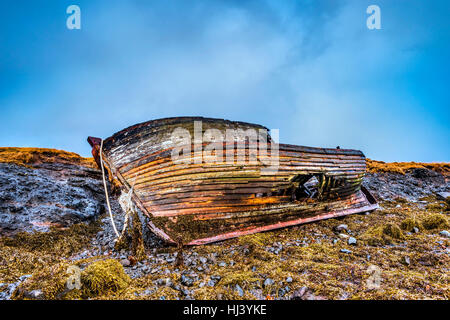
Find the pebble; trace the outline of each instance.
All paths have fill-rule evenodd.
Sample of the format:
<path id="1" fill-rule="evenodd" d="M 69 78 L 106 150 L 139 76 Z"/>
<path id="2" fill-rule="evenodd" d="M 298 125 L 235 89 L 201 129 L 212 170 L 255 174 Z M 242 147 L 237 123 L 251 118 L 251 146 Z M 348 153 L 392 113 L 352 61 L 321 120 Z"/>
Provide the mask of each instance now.
<path id="1" fill-rule="evenodd" d="M 209 280 L 207 284 L 209 287 L 214 287 L 215 285 L 216 284 L 214 280 Z"/>
<path id="2" fill-rule="evenodd" d="M 338 231 L 344 231 L 342 230 L 348 231 L 348 225 L 344 224 L 342 224 L 338 225 L 335 229 Z"/>
<path id="3" fill-rule="evenodd" d="M 446 200 L 449 196 L 450 198 L 450 192 L 440 192 L 436 193 L 436 198 L 439 200 Z"/>
<path id="4" fill-rule="evenodd" d="M 129 267 L 131 263 L 130 262 L 128 259 L 122 259 L 121 261 L 120 259 L 120 264 L 121 262 L 122 266 L 127 267 Z"/>
<path id="5" fill-rule="evenodd" d="M 267 278 L 264 282 L 264 286 L 269 286 L 274 284 L 274 280 L 273 280 L 269 278 Z"/>
<path id="6" fill-rule="evenodd" d="M 356 245 L 357 241 L 354 237 L 350 237 L 348 240 L 348 244 L 351 245 Z"/>
<path id="7" fill-rule="evenodd" d="M 407 256 L 405 256 L 404 259 L 404 261 L 406 265 L 410 265 L 410 258 Z"/>
<path id="8" fill-rule="evenodd" d="M 352 251 L 345 249 L 340 249 L 340 252 L 349 254 L 353 252 Z"/>
<path id="9" fill-rule="evenodd" d="M 286 282 L 291 283 L 293 281 L 292 277 L 288 277 L 286 280 Z"/>
<path id="10" fill-rule="evenodd" d="M 439 234 L 444 237 L 449 238 L 450 238 L 450 232 L 446 230 L 444 230 L 439 233 Z"/>
<path id="11" fill-rule="evenodd" d="M 416 227 L 413 228 L 414 233 L 419 233 L 419 229 Z"/>
<path id="12" fill-rule="evenodd" d="M 194 282 L 195 281 L 191 278 L 184 275 L 182 275 L 180 281 L 181 279 L 181 283 L 186 286 L 192 286 Z"/>
<path id="13" fill-rule="evenodd" d="M 225 267 L 228 265 L 224 262 L 220 262 L 218 265 L 220 266 L 218 267 Z"/>
<path id="14" fill-rule="evenodd" d="M 236 290 L 238 293 L 241 298 L 244 294 L 244 292 L 242 288 L 237 284 L 236 285 Z"/>
<path id="15" fill-rule="evenodd" d="M 42 291 L 40 290 L 32 290 L 30 293 L 30 297 L 34 299 L 40 299 L 44 297 L 44 295 Z"/>

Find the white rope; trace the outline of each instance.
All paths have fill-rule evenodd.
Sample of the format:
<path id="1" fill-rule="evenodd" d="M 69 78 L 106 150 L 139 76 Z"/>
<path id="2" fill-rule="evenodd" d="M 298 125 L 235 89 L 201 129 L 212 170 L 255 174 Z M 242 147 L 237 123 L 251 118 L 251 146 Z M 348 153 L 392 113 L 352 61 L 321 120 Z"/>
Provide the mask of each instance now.
<path id="1" fill-rule="evenodd" d="M 125 232 L 128 226 L 128 223 L 130 218 L 130 214 L 134 209 L 133 204 L 131 199 L 132 197 L 133 187 L 131 188 L 127 194 L 123 189 L 121 195 L 119 198 L 119 203 L 122 209 L 125 214 L 125 219 L 122 231 L 120 237 L 121 239 L 125 234 Z"/>
<path id="2" fill-rule="evenodd" d="M 103 143 L 103 139 L 101 140 L 100 153 L 100 160 L 102 173 L 103 179 L 104 187 L 106 198 L 107 205 L 111 222 L 115 233 L 118 239 L 120 236 L 115 225 L 110 204 L 109 199 L 106 182 L 104 168 L 102 156 Z"/>

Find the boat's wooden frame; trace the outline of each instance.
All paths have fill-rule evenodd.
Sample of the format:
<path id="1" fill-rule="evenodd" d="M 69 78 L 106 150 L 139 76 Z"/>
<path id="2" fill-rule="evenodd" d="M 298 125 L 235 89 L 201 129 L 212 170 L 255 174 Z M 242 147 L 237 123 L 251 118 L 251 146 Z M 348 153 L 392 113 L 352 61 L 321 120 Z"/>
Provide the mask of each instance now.
<path id="1" fill-rule="evenodd" d="M 174 163 L 170 156 L 175 146 L 171 134 L 175 128 L 184 128 L 194 135 L 194 121 L 202 121 L 203 131 L 209 128 L 226 129 L 243 129 L 268 130 L 260 125 L 217 119 L 194 117 L 178 117 L 150 121 L 127 128 L 104 140 L 102 158 L 113 184 L 128 190 L 133 186 L 133 201 L 149 220 L 148 227 L 167 242 L 188 245 L 199 245 L 223 240 L 244 235 L 357 213 L 372 211 L 378 208 L 377 202 L 369 192 L 361 186 L 366 166 L 365 158 L 362 152 L 355 150 L 304 147 L 284 144 L 278 144 L 279 163 L 276 172 L 264 172 L 262 163 L 233 163 L 226 162 L 212 163 L 205 162 L 186 164 Z M 315 176 L 319 182 L 315 197 L 298 197 L 299 191 L 304 192 L 304 182 Z M 250 146 L 247 141 L 230 149 L 225 141 L 222 149 L 237 154 L 240 147 L 248 155 Z M 93 154 L 98 164 L 101 139 L 89 137 Z M 192 157 L 199 156 L 195 152 L 196 146 L 192 145 Z M 273 142 L 269 137 L 268 146 L 269 151 Z"/>

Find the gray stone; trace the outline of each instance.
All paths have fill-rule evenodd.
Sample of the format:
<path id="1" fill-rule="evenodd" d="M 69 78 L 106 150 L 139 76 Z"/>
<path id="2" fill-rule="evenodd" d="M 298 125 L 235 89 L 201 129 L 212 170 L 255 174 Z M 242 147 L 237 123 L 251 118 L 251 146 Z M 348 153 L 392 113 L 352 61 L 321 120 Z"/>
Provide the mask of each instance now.
<path id="1" fill-rule="evenodd" d="M 450 232 L 446 230 L 444 230 L 439 233 L 439 234 L 444 237 L 449 238 L 450 238 Z"/>
<path id="2" fill-rule="evenodd" d="M 182 284 L 189 287 L 193 285 L 194 281 L 192 278 L 184 275 L 182 275 L 180 280 Z"/>
<path id="3" fill-rule="evenodd" d="M 127 267 L 129 267 L 131 263 L 130 262 L 128 259 L 122 259 L 121 261 L 120 259 L 120 264 L 121 262 L 122 266 Z"/>
<path id="4" fill-rule="evenodd" d="M 209 287 L 214 287 L 216 283 L 214 280 L 209 280 L 207 284 Z"/>
<path id="5" fill-rule="evenodd" d="M 436 198 L 439 200 L 446 200 L 446 198 L 450 197 L 450 192 L 437 192 L 436 194 Z"/>
<path id="6" fill-rule="evenodd" d="M 269 286 L 274 284 L 274 280 L 270 279 L 272 278 L 267 278 L 264 282 L 264 286 Z"/>
<path id="7" fill-rule="evenodd" d="M 335 228 L 337 232 L 338 231 L 340 232 L 344 231 L 348 231 L 348 226 L 345 224 L 341 224 L 339 225 Z"/>
<path id="8" fill-rule="evenodd" d="M 29 294 L 30 297 L 34 299 L 42 299 L 44 296 L 43 292 L 40 290 L 32 290 Z"/>
<path id="9" fill-rule="evenodd" d="M 356 245 L 357 241 L 354 237 L 350 237 L 348 240 L 348 244 L 351 245 Z"/>
<path id="10" fill-rule="evenodd" d="M 288 277 L 286 280 L 286 282 L 291 283 L 293 281 L 292 277 Z"/>
<path id="11" fill-rule="evenodd" d="M 0 163 L 0 214 L 0 235 L 13 235 L 19 232 L 49 231 L 51 226 L 67 227 L 76 223 L 92 221 L 104 211 L 104 200 L 103 189 L 100 171 L 96 169 L 86 167 L 76 164 L 53 162 L 51 163 L 33 164 L 33 169 L 9 163 Z"/>
<path id="12" fill-rule="evenodd" d="M 406 265 L 410 265 L 410 258 L 407 256 L 404 257 L 404 262 Z"/>
<path id="13" fill-rule="evenodd" d="M 238 291 L 238 294 L 241 298 L 244 294 L 244 292 L 242 288 L 237 284 L 236 283 L 236 288 L 235 286 L 237 293 Z"/>
<path id="14" fill-rule="evenodd" d="M 307 291 L 308 288 L 306 287 L 302 287 L 300 288 L 295 290 L 292 295 L 290 299 L 293 300 L 302 300 L 303 298 L 303 297 Z"/>
<path id="15" fill-rule="evenodd" d="M 340 252 L 348 254 L 352 253 L 352 251 L 345 249 L 340 249 Z"/>

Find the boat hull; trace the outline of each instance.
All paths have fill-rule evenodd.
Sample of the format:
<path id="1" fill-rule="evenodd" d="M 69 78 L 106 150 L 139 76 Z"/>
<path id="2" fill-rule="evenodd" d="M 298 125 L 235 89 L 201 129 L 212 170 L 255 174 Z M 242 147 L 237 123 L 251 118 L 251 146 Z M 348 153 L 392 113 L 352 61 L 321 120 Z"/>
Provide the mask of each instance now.
<path id="1" fill-rule="evenodd" d="M 195 143 L 196 125 L 201 122 L 201 135 L 211 128 L 224 132 L 228 130 L 241 130 L 246 133 L 267 131 L 265 127 L 247 123 L 196 117 L 162 119 L 147 122 L 122 130 L 104 141 L 101 154 L 113 184 L 125 189 L 133 188 L 133 201 L 149 219 L 149 228 L 167 242 L 188 245 L 199 245 L 249 234 L 357 213 L 375 210 L 378 206 L 374 198 L 361 185 L 366 166 L 363 153 L 356 150 L 314 148 L 275 143 L 268 135 L 267 142 L 257 142 L 257 150 L 266 148 L 267 152 L 255 161 L 251 161 L 252 143 L 244 136 L 240 142 L 240 135 L 235 141 L 219 143 L 224 155 L 221 159 L 216 157 L 217 153 L 204 153 L 208 143 Z M 180 128 L 194 137 L 194 141 L 183 155 L 188 161 L 175 162 L 173 158 L 174 150 L 177 146 L 173 132 Z M 88 141 L 93 147 L 93 154 L 98 163 L 101 139 L 89 137 Z M 275 155 L 277 161 L 275 170 L 268 170 Z"/>

